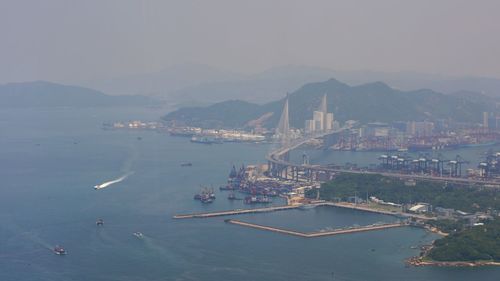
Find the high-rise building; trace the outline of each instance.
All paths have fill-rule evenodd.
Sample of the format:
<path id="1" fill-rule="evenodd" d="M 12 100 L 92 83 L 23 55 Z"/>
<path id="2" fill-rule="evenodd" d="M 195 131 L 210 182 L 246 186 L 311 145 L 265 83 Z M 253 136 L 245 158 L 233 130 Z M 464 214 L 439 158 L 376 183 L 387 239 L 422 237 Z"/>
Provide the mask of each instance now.
<path id="1" fill-rule="evenodd" d="M 315 125 L 314 120 L 306 120 L 305 123 L 305 132 L 308 133 L 313 133 L 315 130 Z"/>
<path id="2" fill-rule="evenodd" d="M 486 129 L 494 130 L 498 128 L 500 128 L 500 116 L 492 112 L 483 112 L 483 128 L 488 128 Z"/>
<path id="3" fill-rule="evenodd" d="M 335 127 L 334 113 L 327 113 L 327 96 L 326 94 L 322 97 L 319 109 L 313 112 L 313 118 L 310 120 L 306 120 L 305 125 L 305 132 L 307 133 L 333 130 Z"/>
<path id="4" fill-rule="evenodd" d="M 490 113 L 488 112 L 483 112 L 483 126 L 484 128 L 488 128 L 489 127 L 488 125 L 488 121 Z"/>
<path id="5" fill-rule="evenodd" d="M 325 128 L 323 129 L 327 130 L 331 130 L 333 129 L 334 117 L 333 113 L 328 113 L 326 114 L 325 123 Z"/>
<path id="6" fill-rule="evenodd" d="M 315 130 L 318 131 L 323 131 L 324 129 L 324 115 L 322 111 L 314 111 L 313 114 L 313 120 L 315 124 Z"/>

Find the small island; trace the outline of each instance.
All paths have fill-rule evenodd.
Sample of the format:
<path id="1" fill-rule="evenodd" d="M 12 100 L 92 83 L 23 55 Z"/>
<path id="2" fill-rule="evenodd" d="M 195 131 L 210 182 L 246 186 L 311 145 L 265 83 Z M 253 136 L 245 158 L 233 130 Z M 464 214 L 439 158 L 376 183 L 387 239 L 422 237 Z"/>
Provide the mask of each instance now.
<path id="1" fill-rule="evenodd" d="M 500 265 L 500 221 L 499 217 L 500 202 L 499 198 L 500 193 L 498 189 L 485 187 L 456 185 L 436 182 L 422 181 L 407 181 L 395 178 L 389 178 L 381 175 L 345 174 L 339 174 L 332 181 L 322 184 L 320 188 L 309 190 L 306 195 L 311 198 L 355 204 L 361 208 L 376 211 L 384 211 L 401 215 L 412 214 L 411 225 L 425 228 L 445 236 L 436 240 L 430 245 L 424 245 L 419 256 L 408 259 L 407 264 L 415 266 L 467 266 Z"/>

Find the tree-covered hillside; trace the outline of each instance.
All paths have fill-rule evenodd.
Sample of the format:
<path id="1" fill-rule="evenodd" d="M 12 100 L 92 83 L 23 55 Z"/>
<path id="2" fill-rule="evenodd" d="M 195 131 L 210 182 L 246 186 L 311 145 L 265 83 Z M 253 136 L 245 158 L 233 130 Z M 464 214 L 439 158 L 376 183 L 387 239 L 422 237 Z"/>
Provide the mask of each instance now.
<path id="1" fill-rule="evenodd" d="M 484 225 L 472 227 L 450 235 L 441 239 L 436 240 L 433 247 L 427 256 L 433 260 L 438 261 L 500 261 L 500 220 L 497 219 L 493 221 L 487 221 Z"/>
<path id="2" fill-rule="evenodd" d="M 339 174 L 335 179 L 322 185 L 320 191 L 320 199 L 331 200 L 338 198 L 344 199 L 356 195 L 363 198 L 367 195 L 376 197 L 385 201 L 403 204 L 409 203 L 422 202 L 429 203 L 435 207 L 451 208 L 468 212 L 484 211 L 489 208 L 500 209 L 500 191 L 494 188 L 466 187 L 434 182 L 417 181 L 415 186 L 407 186 L 403 180 L 378 175 L 368 174 L 346 174 Z M 311 190 L 313 194 L 309 194 L 310 197 L 315 197 L 315 190 Z"/>

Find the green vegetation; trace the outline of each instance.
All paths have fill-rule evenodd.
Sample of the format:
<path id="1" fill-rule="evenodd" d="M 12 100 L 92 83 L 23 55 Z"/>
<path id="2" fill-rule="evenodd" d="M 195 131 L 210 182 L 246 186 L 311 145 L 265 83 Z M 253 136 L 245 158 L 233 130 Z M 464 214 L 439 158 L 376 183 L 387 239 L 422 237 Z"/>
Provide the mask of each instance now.
<path id="1" fill-rule="evenodd" d="M 338 198 L 344 200 L 355 195 L 362 198 L 369 196 L 374 196 L 387 202 L 403 204 L 419 202 L 425 202 L 430 204 L 435 207 L 451 208 L 467 212 L 485 211 L 490 208 L 496 209 L 500 209 L 500 192 L 496 189 L 473 187 L 473 188 L 435 182 L 417 181 L 416 186 L 406 186 L 404 181 L 399 179 L 386 177 L 379 175 L 349 174 L 345 173 L 339 175 L 333 180 L 322 185 L 320 191 L 320 198 L 326 200 L 334 200 Z M 309 191 L 308 196 L 314 197 L 316 190 Z"/>
<path id="2" fill-rule="evenodd" d="M 435 241 L 434 246 L 426 257 L 436 261 L 500 261 L 500 220 L 496 220 L 487 222 L 482 226 L 476 226 Z"/>
<path id="3" fill-rule="evenodd" d="M 459 232 L 465 229 L 465 226 L 468 221 L 464 220 L 462 220 L 440 219 L 442 220 L 432 220 L 427 222 L 428 225 L 435 227 L 442 231 L 446 233 L 454 233 Z"/>

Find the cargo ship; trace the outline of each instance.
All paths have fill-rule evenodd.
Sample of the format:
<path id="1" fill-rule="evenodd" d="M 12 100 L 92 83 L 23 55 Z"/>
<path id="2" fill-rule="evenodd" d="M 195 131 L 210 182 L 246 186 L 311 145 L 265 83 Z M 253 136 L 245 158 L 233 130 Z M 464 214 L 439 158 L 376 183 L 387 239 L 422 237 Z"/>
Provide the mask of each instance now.
<path id="1" fill-rule="evenodd" d="M 223 142 L 220 140 L 215 138 L 203 137 L 199 137 L 193 136 L 190 141 L 194 143 L 209 144 L 220 144 Z"/>

